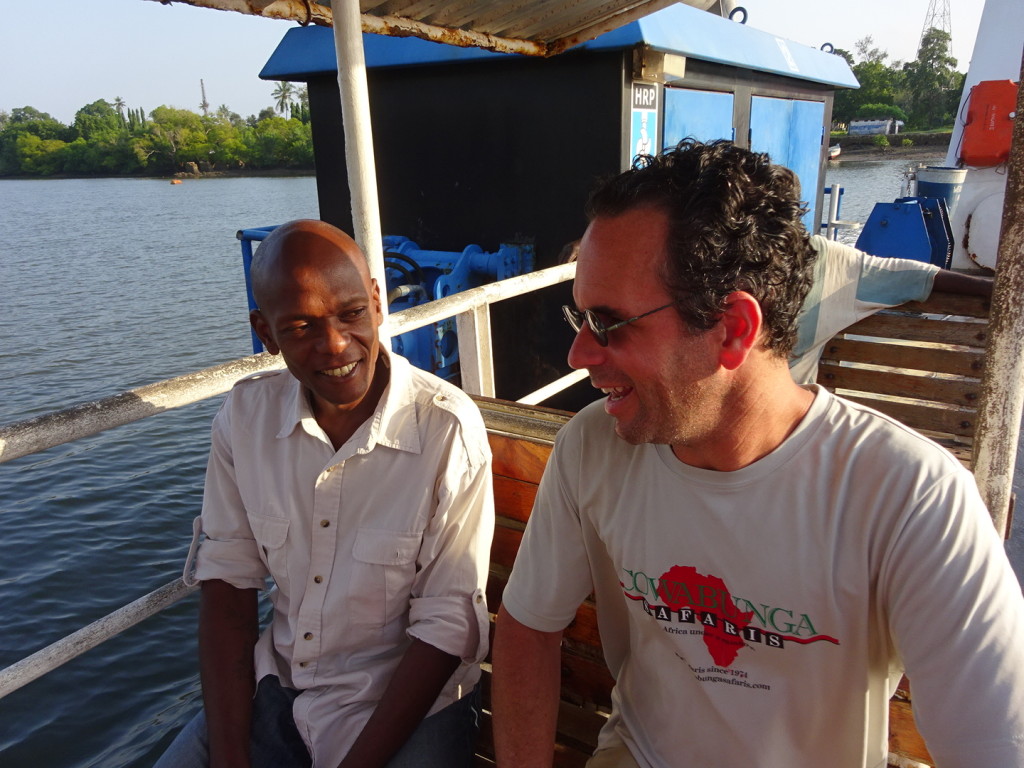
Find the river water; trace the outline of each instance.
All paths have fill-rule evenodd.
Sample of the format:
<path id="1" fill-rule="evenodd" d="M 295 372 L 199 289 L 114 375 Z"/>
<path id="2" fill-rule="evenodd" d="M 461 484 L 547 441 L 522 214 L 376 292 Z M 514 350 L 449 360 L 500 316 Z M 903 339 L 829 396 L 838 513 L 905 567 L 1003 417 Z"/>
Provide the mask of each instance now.
<path id="1" fill-rule="evenodd" d="M 6 423 L 251 354 L 240 250 L 235 230 L 319 215 L 313 178 L 204 179 L 175 185 L 159 180 L 0 181 L 0 422 Z M 173 579 L 180 571 L 192 520 L 200 506 L 209 424 L 221 398 L 216 398 L 0 466 L 0 506 L 7 533 L 0 541 L 0 666 L 5 666 Z M 196 600 L 192 598 L 0 701 L 0 767 L 147 766 L 164 746 L 169 728 L 181 723 L 197 700 L 194 638 Z"/>
<path id="2" fill-rule="evenodd" d="M 157 180 L 0 181 L 0 423 L 8 423 L 240 357 L 251 353 L 237 229 L 317 216 L 315 184 L 311 177 L 189 180 L 178 186 Z M 191 519 L 200 508 L 210 420 L 221 399 L 216 398 L 0 466 L 0 509 L 7 533 L 0 541 L 0 667 L 6 666 L 178 576 L 189 540 Z M 149 766 L 196 707 L 199 693 L 195 656 L 196 598 L 191 598 L 0 701 L 0 768 L 117 768 Z M 898 196 L 904 160 L 833 163 L 828 177 L 846 187 L 842 217 L 864 220 L 874 202 Z M 1024 548 L 1016 539 L 1010 546 L 1021 577 Z"/>

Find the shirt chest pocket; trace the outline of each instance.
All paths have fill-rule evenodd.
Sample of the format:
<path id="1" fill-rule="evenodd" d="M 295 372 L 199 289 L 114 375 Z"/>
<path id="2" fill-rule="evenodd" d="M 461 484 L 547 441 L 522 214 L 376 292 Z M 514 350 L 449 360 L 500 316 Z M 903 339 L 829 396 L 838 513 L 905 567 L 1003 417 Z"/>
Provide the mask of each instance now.
<path id="1" fill-rule="evenodd" d="M 416 559 L 421 541 L 420 534 L 363 528 L 358 530 L 353 547 L 353 565 L 349 599 L 349 619 L 353 624 L 380 627 L 391 623 L 408 611 L 412 585 L 416 571 Z"/>
<path id="2" fill-rule="evenodd" d="M 287 549 L 286 544 L 290 521 L 286 518 L 249 514 L 248 519 L 262 559 L 275 582 L 281 588 L 287 584 Z"/>

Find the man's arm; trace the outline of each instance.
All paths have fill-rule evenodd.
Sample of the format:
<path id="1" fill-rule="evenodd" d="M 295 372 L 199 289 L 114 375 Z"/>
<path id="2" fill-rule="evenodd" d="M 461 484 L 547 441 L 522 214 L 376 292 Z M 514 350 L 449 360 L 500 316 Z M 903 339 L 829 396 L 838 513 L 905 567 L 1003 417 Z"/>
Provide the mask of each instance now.
<path id="1" fill-rule="evenodd" d="M 989 277 L 975 276 L 942 269 L 934 277 L 933 291 L 990 297 L 992 292 L 993 279 Z"/>
<path id="2" fill-rule="evenodd" d="M 910 482 L 918 489 L 912 510 L 887 556 L 878 588 L 889 631 L 912 686 L 914 719 L 937 766 L 992 766 L 1024 768 L 1024 647 L 1019 640 L 1024 633 L 1024 601 L 1021 589 L 974 481 L 967 472 L 948 472 L 933 483 L 922 461 Z"/>
<path id="3" fill-rule="evenodd" d="M 222 766 L 249 766 L 250 729 L 255 682 L 253 653 L 258 634 L 257 589 L 237 589 L 221 579 L 202 582 L 199 627 L 199 656 L 204 705 L 207 720 L 211 768 Z"/>
<path id="4" fill-rule="evenodd" d="M 340 768 L 373 768 L 386 765 L 388 761 L 406 742 L 424 718 L 446 683 L 460 663 L 459 659 L 415 638 L 405 653 L 375 710 L 341 764 Z"/>
<path id="5" fill-rule="evenodd" d="M 498 614 L 493 653 L 492 702 L 494 716 L 493 725 L 497 764 L 503 768 L 545 768 L 552 765 L 560 685 L 560 647 L 562 632 L 542 632 L 523 625 L 501 607 Z"/>

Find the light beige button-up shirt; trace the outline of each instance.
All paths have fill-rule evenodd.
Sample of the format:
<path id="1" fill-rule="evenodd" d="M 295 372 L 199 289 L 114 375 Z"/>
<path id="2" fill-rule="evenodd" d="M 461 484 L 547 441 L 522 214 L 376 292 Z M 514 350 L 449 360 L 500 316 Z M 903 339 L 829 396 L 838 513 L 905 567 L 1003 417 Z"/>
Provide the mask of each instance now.
<path id="1" fill-rule="evenodd" d="M 337 452 L 314 419 L 303 387 L 286 371 L 256 375 L 237 384 L 215 418 L 202 515 L 195 530 L 206 535 L 195 557 L 195 572 L 186 564 L 186 581 L 221 579 L 239 588 L 265 588 L 272 579 L 273 618 L 254 650 L 257 678 L 276 673 L 283 685 L 302 690 L 294 705 L 295 721 L 318 766 L 337 766 L 363 728 L 413 637 L 464 660 L 430 710 L 436 712 L 472 690 L 479 678 L 479 661 L 486 655 L 488 621 L 484 593 L 494 520 L 488 443 L 480 412 L 463 392 L 391 354 L 391 380 L 375 412 Z"/>

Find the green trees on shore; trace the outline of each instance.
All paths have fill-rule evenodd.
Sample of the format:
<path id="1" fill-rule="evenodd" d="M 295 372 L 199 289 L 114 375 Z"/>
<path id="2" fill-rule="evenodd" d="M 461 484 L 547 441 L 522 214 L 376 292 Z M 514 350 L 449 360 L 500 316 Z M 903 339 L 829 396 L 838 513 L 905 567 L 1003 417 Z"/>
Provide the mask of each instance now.
<path id="1" fill-rule="evenodd" d="M 836 93 L 833 108 L 833 121 L 847 124 L 851 119 L 896 117 L 905 121 L 907 128 L 925 130 L 952 125 L 954 120 L 964 82 L 965 75 L 956 71 L 957 60 L 950 55 L 950 34 L 932 27 L 923 35 L 916 59 L 912 62 L 887 64 L 888 54 L 875 47 L 871 36 L 858 41 L 855 54 L 839 49 L 834 52 L 848 61 L 861 86 L 859 90 L 844 90 Z"/>
<path id="2" fill-rule="evenodd" d="M 0 176 L 105 175 L 159 175 L 193 171 L 232 170 L 313 169 L 313 156 L 308 105 L 302 88 L 295 104 L 281 100 L 292 116 L 276 116 L 273 107 L 245 120 L 224 105 L 206 115 L 162 105 L 146 115 L 142 109 L 131 109 L 118 97 L 111 103 L 101 99 L 79 109 L 72 124 L 66 126 L 48 114 L 28 106 L 0 112 Z"/>

